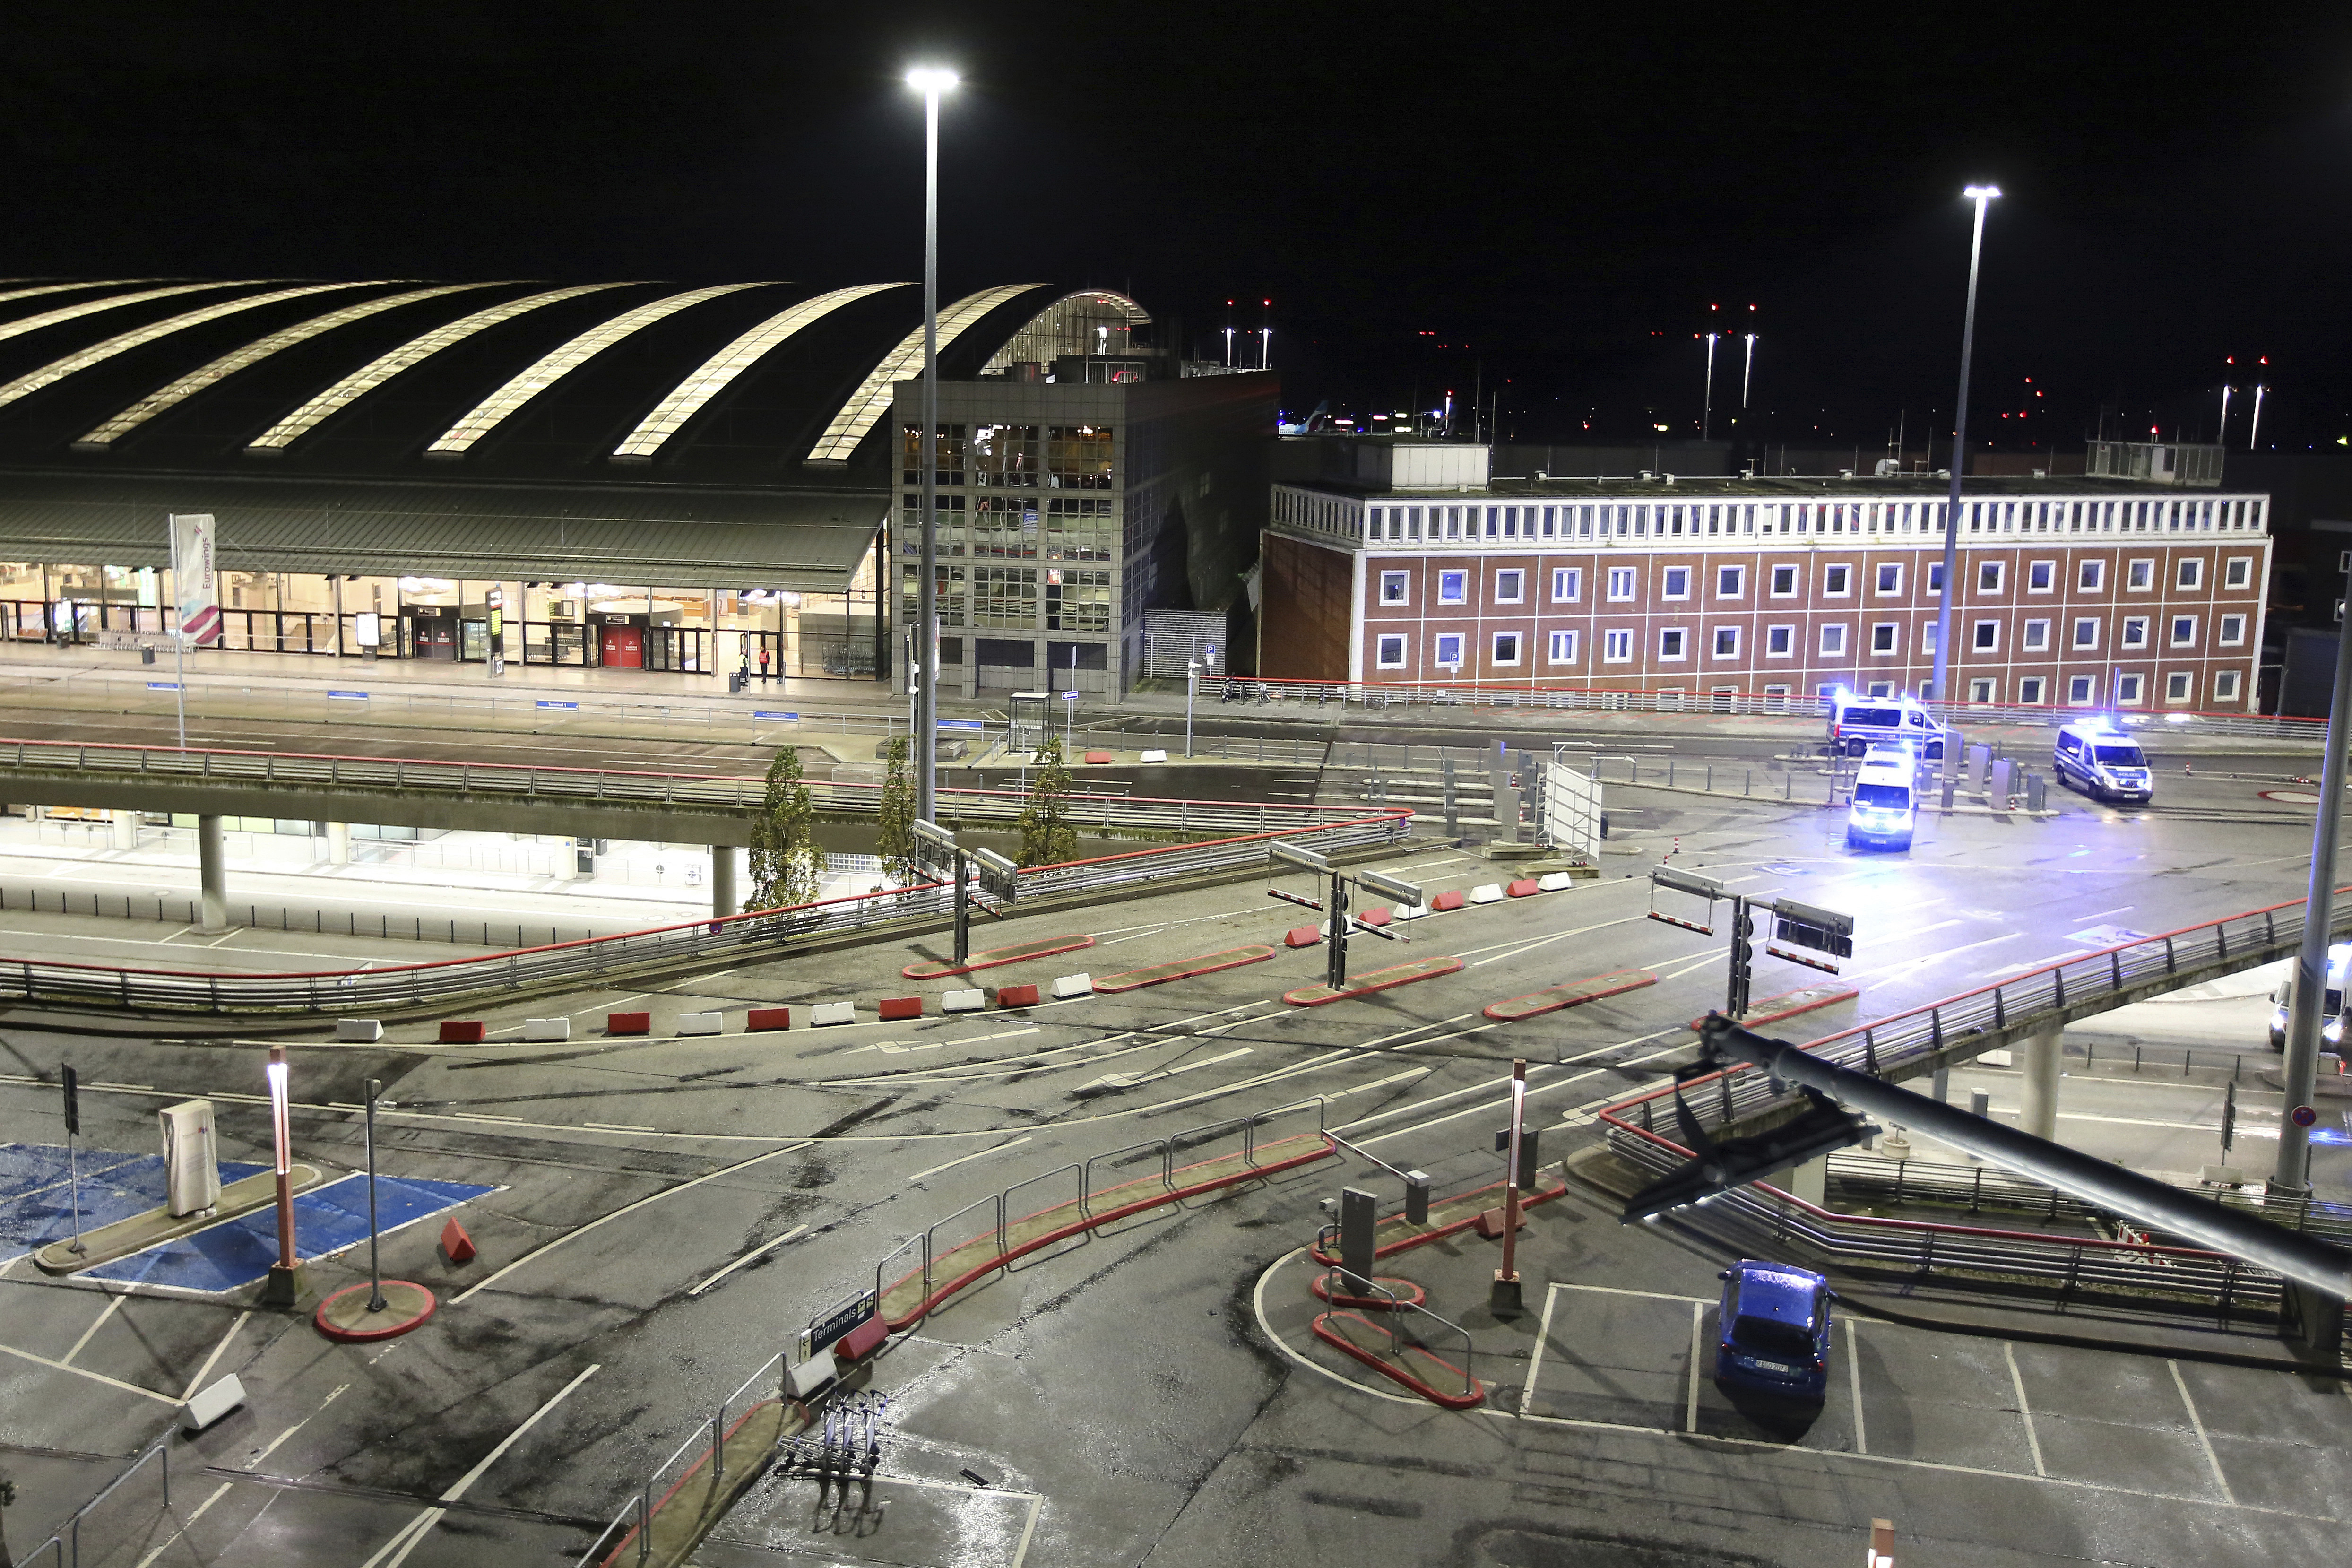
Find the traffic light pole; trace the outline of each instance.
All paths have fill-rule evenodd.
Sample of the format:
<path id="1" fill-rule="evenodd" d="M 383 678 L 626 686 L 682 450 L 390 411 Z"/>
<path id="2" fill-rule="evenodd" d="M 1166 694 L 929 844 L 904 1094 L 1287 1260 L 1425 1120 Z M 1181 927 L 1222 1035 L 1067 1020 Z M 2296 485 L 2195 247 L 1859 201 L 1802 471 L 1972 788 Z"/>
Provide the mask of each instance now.
<path id="1" fill-rule="evenodd" d="M 1726 1014 L 1734 1018 L 1745 1018 L 1750 1005 L 1753 958 L 1750 908 L 1745 896 L 1732 895 L 1731 907 L 1729 957 Z"/>
<path id="2" fill-rule="evenodd" d="M 1347 910 L 1347 882 L 1343 872 L 1333 868 L 1328 907 L 1329 913 L 1329 934 L 1327 943 L 1327 985 L 1334 991 L 1343 990 L 1347 983 L 1347 957 L 1349 929 L 1349 916 Z"/>
<path id="3" fill-rule="evenodd" d="M 969 890 L 967 859 L 960 845 L 954 856 L 953 924 L 954 963 L 960 967 L 966 963 L 970 955 Z"/>

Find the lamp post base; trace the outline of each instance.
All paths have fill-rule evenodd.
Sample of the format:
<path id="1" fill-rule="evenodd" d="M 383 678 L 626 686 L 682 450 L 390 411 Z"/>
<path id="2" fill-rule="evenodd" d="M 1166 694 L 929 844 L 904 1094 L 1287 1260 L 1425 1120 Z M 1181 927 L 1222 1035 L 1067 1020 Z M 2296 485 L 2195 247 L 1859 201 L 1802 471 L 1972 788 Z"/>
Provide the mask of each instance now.
<path id="1" fill-rule="evenodd" d="M 1504 1319 L 1517 1318 L 1524 1313 L 1521 1279 L 1516 1272 L 1507 1275 L 1498 1268 L 1495 1273 L 1491 1289 L 1489 1309 L 1492 1315 Z"/>
<path id="2" fill-rule="evenodd" d="M 371 1285 L 362 1282 L 337 1291 L 321 1301 L 314 1314 L 314 1325 L 322 1335 L 340 1342 L 362 1342 L 392 1338 L 417 1328 L 432 1317 L 438 1303 L 430 1289 L 414 1282 L 388 1279 L 381 1281 L 383 1307 L 371 1311 Z"/>
<path id="3" fill-rule="evenodd" d="M 258 1304 L 266 1308 L 289 1309 L 297 1306 L 307 1290 L 307 1270 L 305 1265 L 298 1261 L 295 1265 L 272 1264 L 262 1289 Z"/>

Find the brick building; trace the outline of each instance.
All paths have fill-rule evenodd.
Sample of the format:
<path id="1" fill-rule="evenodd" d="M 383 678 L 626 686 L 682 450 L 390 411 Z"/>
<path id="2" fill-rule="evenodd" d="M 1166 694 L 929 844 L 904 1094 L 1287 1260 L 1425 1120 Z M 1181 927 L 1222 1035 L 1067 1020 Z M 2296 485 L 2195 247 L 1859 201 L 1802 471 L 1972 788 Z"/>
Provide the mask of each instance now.
<path id="1" fill-rule="evenodd" d="M 1931 681 L 1940 595 L 1946 482 L 1928 478 L 1489 479 L 1483 448 L 1459 447 L 1443 483 L 1378 486 L 1326 481 L 1276 484 L 1262 558 L 1259 671 L 1268 679 L 1383 683 L 1573 686 L 1646 691 L 1809 696 L 1843 685 L 1868 693 L 1924 692 Z M 2251 710 L 2270 548 L 2265 496 L 2097 478 L 1969 478 L 1962 504 L 1952 670 L 1955 697 L 1985 704 Z"/>

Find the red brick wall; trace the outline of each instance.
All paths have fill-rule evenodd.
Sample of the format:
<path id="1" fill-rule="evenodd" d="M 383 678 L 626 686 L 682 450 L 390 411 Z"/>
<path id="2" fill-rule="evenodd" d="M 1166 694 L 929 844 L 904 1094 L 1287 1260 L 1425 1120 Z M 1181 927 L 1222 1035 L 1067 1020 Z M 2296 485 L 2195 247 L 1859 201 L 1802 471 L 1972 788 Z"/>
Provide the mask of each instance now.
<path id="1" fill-rule="evenodd" d="M 1353 557 L 1349 552 L 1328 549 L 1270 532 L 1263 536 L 1260 610 L 1259 674 L 1268 679 L 1346 681 L 1352 612 Z"/>

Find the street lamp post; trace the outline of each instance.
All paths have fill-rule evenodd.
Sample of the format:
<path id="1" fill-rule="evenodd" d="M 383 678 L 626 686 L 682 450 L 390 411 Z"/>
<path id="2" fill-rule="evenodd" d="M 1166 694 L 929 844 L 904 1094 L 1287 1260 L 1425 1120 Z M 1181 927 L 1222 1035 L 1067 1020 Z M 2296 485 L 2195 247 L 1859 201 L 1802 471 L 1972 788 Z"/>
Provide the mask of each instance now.
<path id="1" fill-rule="evenodd" d="M 1936 647 L 1933 666 L 1931 698 L 1937 702 L 1949 702 L 1948 687 L 1953 625 L 1952 606 L 1958 595 L 1957 547 L 1962 480 L 1965 462 L 1967 410 L 1981 243 L 1989 203 L 2002 194 L 1996 185 L 1969 185 L 1963 193 L 1975 205 L 1948 501 Z"/>
<path id="2" fill-rule="evenodd" d="M 938 403 L 937 327 L 938 307 L 938 133 L 940 95 L 958 82 L 954 71 L 922 67 L 907 73 L 907 82 L 924 95 L 926 162 L 923 295 L 924 344 L 919 448 L 922 517 L 918 592 L 917 640 L 921 650 L 911 663 L 918 666 L 914 745 L 917 760 L 917 816 L 926 820 L 935 819 L 937 707 L 937 463 Z"/>
<path id="3" fill-rule="evenodd" d="M 1711 432 L 1711 406 L 1713 363 L 1720 333 L 1712 331 L 1704 334 L 1706 344 L 1706 365 L 1703 399 L 1702 441 L 1708 439 Z"/>
<path id="4" fill-rule="evenodd" d="M 1188 663 L 1188 683 L 1186 710 L 1185 757 L 1189 760 L 1193 756 L 1193 707 L 1202 665 L 1195 659 Z"/>
<path id="5" fill-rule="evenodd" d="M 266 1073 L 272 1121 L 278 1258 L 270 1268 L 261 1300 L 266 1306 L 290 1307 L 299 1300 L 303 1282 L 297 1252 L 291 1175 L 289 1066 L 287 1047 L 281 1044 L 271 1046 Z"/>

